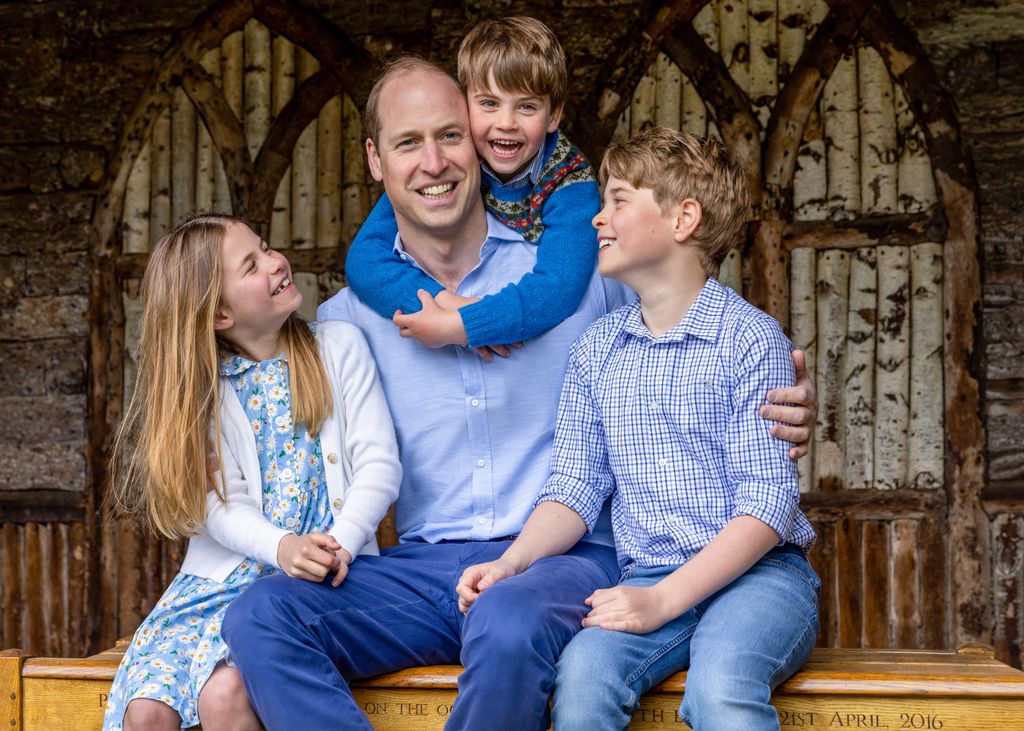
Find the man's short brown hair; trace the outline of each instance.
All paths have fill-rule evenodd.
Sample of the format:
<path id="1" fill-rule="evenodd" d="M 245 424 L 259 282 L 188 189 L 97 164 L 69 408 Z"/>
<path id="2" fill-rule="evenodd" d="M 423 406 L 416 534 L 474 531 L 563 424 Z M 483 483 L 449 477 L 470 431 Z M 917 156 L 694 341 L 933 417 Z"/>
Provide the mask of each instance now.
<path id="1" fill-rule="evenodd" d="M 379 143 L 379 136 L 381 125 L 381 120 L 379 107 L 380 95 L 387 82 L 393 77 L 417 71 L 422 71 L 439 74 L 451 80 L 454 85 L 458 86 L 458 82 L 446 71 L 439 66 L 418 56 L 409 54 L 397 58 L 387 63 L 381 70 L 368 96 L 364 113 L 364 131 L 367 137 L 371 139 L 376 147 Z"/>
<path id="2" fill-rule="evenodd" d="M 489 76 L 493 74 L 493 82 L 502 90 L 550 97 L 552 111 L 561 109 L 565 103 L 568 91 L 568 77 L 565 54 L 554 33 L 542 22 L 526 15 L 480 21 L 463 39 L 458 54 L 458 79 L 464 89 L 474 86 L 483 89 L 490 88 Z"/>
<path id="3" fill-rule="evenodd" d="M 701 266 L 708 275 L 714 275 L 732 247 L 739 243 L 742 227 L 749 210 L 749 195 L 743 171 L 728 155 L 725 147 L 718 141 L 663 127 L 653 127 L 624 142 L 613 144 L 605 152 L 600 169 L 602 186 L 610 176 L 626 181 L 635 188 L 648 188 L 653 190 L 654 199 L 665 213 L 683 200 L 692 198 L 701 204 L 702 219 L 691 239 L 698 246 Z"/>

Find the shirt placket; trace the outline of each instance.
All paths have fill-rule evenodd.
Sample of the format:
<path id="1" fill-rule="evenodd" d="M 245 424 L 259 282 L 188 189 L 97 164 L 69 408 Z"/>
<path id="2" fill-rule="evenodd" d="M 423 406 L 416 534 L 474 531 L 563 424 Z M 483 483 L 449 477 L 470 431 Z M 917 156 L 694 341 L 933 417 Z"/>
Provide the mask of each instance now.
<path id="1" fill-rule="evenodd" d="M 456 348 L 464 389 L 463 397 L 465 405 L 468 442 L 468 457 L 470 461 L 472 512 L 469 538 L 473 540 L 486 540 L 491 538 L 494 516 L 494 505 L 492 453 L 488 424 L 482 360 L 471 350 L 464 348 Z"/>

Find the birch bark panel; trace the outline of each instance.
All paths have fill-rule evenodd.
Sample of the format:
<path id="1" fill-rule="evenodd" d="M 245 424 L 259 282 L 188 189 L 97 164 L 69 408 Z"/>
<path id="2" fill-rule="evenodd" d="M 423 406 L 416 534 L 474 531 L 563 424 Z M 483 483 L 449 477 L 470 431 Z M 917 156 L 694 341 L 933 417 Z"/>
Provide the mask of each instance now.
<path id="1" fill-rule="evenodd" d="M 191 101 L 183 89 L 179 88 L 174 91 L 171 109 L 171 222 L 174 227 L 194 211 L 196 184 L 196 113 Z"/>
<path id="2" fill-rule="evenodd" d="M 895 112 L 892 81 L 885 63 L 879 53 L 869 45 L 862 43 L 857 47 L 859 96 L 860 159 L 861 163 L 861 211 L 866 214 L 890 214 L 896 212 L 897 204 L 898 157 Z"/>
<path id="3" fill-rule="evenodd" d="M 793 193 L 794 219 L 799 220 L 825 220 L 828 215 L 827 195 L 828 185 L 827 157 L 822 115 L 818 104 L 810 113 L 804 129 L 803 139 L 799 148 L 794 172 Z"/>
<path id="4" fill-rule="evenodd" d="M 682 108 L 682 74 L 678 67 L 663 53 L 659 53 L 655 65 L 656 102 L 655 119 L 655 124 L 673 129 L 680 129 Z"/>
<path id="5" fill-rule="evenodd" d="M 346 285 L 342 272 L 338 271 L 330 271 L 319 274 L 317 278 L 319 290 L 320 301 L 324 301 L 332 296 L 342 289 Z"/>
<path id="6" fill-rule="evenodd" d="M 992 574 L 994 601 L 994 615 L 997 619 L 994 638 L 998 657 L 1013 661 L 1015 665 L 1020 666 L 1022 641 L 1024 634 L 1021 593 L 1024 588 L 1024 563 L 1021 558 L 1024 547 L 1024 516 L 1007 513 L 1000 513 L 994 517 L 991 526 Z"/>
<path id="7" fill-rule="evenodd" d="M 816 312 L 816 251 L 809 248 L 798 248 L 791 251 L 791 308 L 790 325 L 793 347 L 804 351 L 807 372 L 814 378 L 816 371 L 816 345 L 817 335 Z M 800 490 L 803 493 L 809 492 L 813 485 L 813 467 L 816 448 L 812 442 L 810 453 L 797 462 Z"/>
<path id="8" fill-rule="evenodd" d="M 720 2 L 707 2 L 694 17 L 692 21 L 692 26 L 711 50 L 718 52 L 720 47 L 719 39 L 720 31 L 718 18 L 720 10 Z"/>
<path id="9" fill-rule="evenodd" d="M 749 64 L 749 88 L 748 93 L 754 113 L 759 121 L 762 134 L 770 119 L 773 103 L 778 91 L 778 74 L 777 61 L 778 57 L 777 8 L 777 0 L 748 0 Z"/>
<path id="10" fill-rule="evenodd" d="M 342 101 L 340 95 L 329 100 L 319 113 L 317 123 L 317 197 L 316 244 L 318 248 L 338 249 L 341 240 L 342 212 Z"/>
<path id="11" fill-rule="evenodd" d="M 630 132 L 631 137 L 655 125 L 655 107 L 656 83 L 654 66 L 653 64 L 641 78 L 634 92 L 631 103 Z"/>
<path id="12" fill-rule="evenodd" d="M 369 212 L 369 192 L 366 181 L 364 142 L 360 112 L 352 101 L 347 95 L 342 95 L 343 126 L 342 133 L 342 225 L 341 235 L 346 245 L 352 241 Z"/>
<path id="13" fill-rule="evenodd" d="M 22 585 L 25 593 L 25 635 L 29 651 L 35 653 L 44 653 L 45 640 L 45 624 L 44 592 L 39 586 L 39 579 L 44 576 L 41 545 L 41 534 L 45 530 L 37 523 L 29 522 L 25 524 L 24 538 L 25 546 L 25 572 Z"/>
<path id="14" fill-rule="evenodd" d="M 877 520 L 868 520 L 861 523 L 862 535 L 862 547 L 864 600 L 864 629 L 862 646 L 872 648 L 885 648 L 890 646 L 889 629 L 889 614 L 890 592 L 899 589 L 894 585 L 890 585 L 889 566 L 889 525 L 887 521 Z"/>
<path id="15" fill-rule="evenodd" d="M 22 589 L 22 578 L 25 572 L 23 564 L 25 554 L 23 536 L 24 526 L 8 522 L 2 525 L 3 551 L 2 561 L 3 567 L 3 625 L 4 647 L 24 647 L 23 622 L 25 611 L 24 593 Z"/>
<path id="16" fill-rule="evenodd" d="M 313 120 L 298 137 L 292 156 L 291 202 L 292 214 L 291 226 L 292 246 L 298 249 L 314 248 L 315 244 L 316 227 L 317 133 L 317 121 Z M 318 70 L 319 65 L 315 58 L 302 48 L 296 48 L 296 83 L 300 84 Z"/>
<path id="17" fill-rule="evenodd" d="M 254 161 L 269 130 L 271 117 L 271 40 L 269 28 L 254 19 L 249 19 L 244 28 L 243 52 L 244 66 L 243 111 L 243 126 L 250 157 Z"/>
<path id="18" fill-rule="evenodd" d="M 904 648 L 916 648 L 920 646 L 921 617 L 919 611 L 921 600 L 919 589 L 918 560 L 918 521 L 913 519 L 897 519 L 892 522 L 892 585 L 895 589 L 892 596 L 891 619 L 894 646 Z"/>
<path id="19" fill-rule="evenodd" d="M 736 83 L 745 93 L 749 91 L 750 83 L 749 59 L 750 59 L 748 27 L 748 0 L 722 0 L 718 7 L 719 35 L 719 50 L 729 72 Z"/>
<path id="20" fill-rule="evenodd" d="M 864 587 L 863 580 L 861 535 L 860 526 L 855 518 L 849 517 L 836 522 L 837 543 L 836 548 L 837 584 L 839 588 L 838 605 L 838 641 L 840 647 L 861 647 L 863 627 L 863 609 Z"/>
<path id="21" fill-rule="evenodd" d="M 899 85 L 895 85 L 894 90 L 899 151 L 898 174 L 898 208 L 901 213 L 919 213 L 928 209 L 937 200 L 934 179 L 923 133 L 915 118 L 904 93 Z"/>
<path id="22" fill-rule="evenodd" d="M 906 486 L 909 413 L 910 344 L 909 339 L 909 256 L 907 247 L 879 246 L 877 250 L 878 264 L 878 314 L 876 372 L 875 487 L 882 489 L 896 489 Z"/>
<path id="23" fill-rule="evenodd" d="M 816 645 L 824 647 L 838 647 L 838 621 L 837 608 L 839 594 L 836 569 L 836 523 L 831 521 L 822 521 L 813 524 L 817 535 L 816 541 L 808 555 L 808 559 L 821 582 L 819 614 L 819 635 Z"/>
<path id="24" fill-rule="evenodd" d="M 272 48 L 272 111 L 275 120 L 294 94 L 295 74 L 295 46 L 283 36 L 274 37 Z M 288 246 L 291 239 L 291 171 L 290 166 L 285 171 L 278 185 L 273 206 L 270 227 L 270 241 L 272 245 L 282 247 Z"/>
<path id="25" fill-rule="evenodd" d="M 731 249 L 722 263 L 717 277 L 720 282 L 742 296 L 743 295 L 742 282 L 742 264 L 741 255 L 739 249 L 735 247 Z"/>
<path id="26" fill-rule="evenodd" d="M 874 463 L 875 394 L 874 389 L 875 354 L 875 335 L 877 296 L 876 254 L 874 248 L 862 248 L 853 252 L 850 258 L 850 274 L 846 353 L 844 377 L 845 383 L 845 418 L 846 422 L 845 457 L 846 487 L 853 489 L 865 489 L 873 487 Z"/>
<path id="27" fill-rule="evenodd" d="M 151 140 L 150 219 L 150 239 L 153 243 L 170 230 L 172 217 L 171 190 L 171 110 L 167 107 L 154 122 Z"/>
<path id="28" fill-rule="evenodd" d="M 708 115 L 705 103 L 699 94 L 696 88 L 688 78 L 684 78 L 683 83 L 682 120 L 683 130 L 699 136 L 710 136 L 708 128 Z"/>
<path id="29" fill-rule="evenodd" d="M 123 403 L 128 405 L 132 396 L 137 375 L 137 363 L 140 339 L 143 308 L 139 280 L 127 280 L 122 291 L 122 305 L 124 320 L 123 379 L 122 383 Z"/>
<path id="30" fill-rule="evenodd" d="M 299 316 L 307 320 L 316 320 L 316 310 L 319 303 L 319 289 L 317 279 L 317 275 L 306 272 L 293 272 L 293 280 L 296 286 L 303 296 L 303 301 L 298 311 Z"/>
<path id="31" fill-rule="evenodd" d="M 808 23 L 806 33 L 808 38 L 813 36 L 821 22 L 825 19 L 828 14 L 830 9 L 826 0 L 806 0 Z"/>
<path id="32" fill-rule="evenodd" d="M 242 75 L 241 64 L 243 31 L 236 31 L 225 38 L 220 45 L 220 60 L 215 78 L 220 84 L 227 102 L 237 118 L 241 121 L 241 101 Z M 218 152 L 215 162 L 214 210 L 225 213 L 233 211 L 229 187 L 222 157 Z"/>
<path id="33" fill-rule="evenodd" d="M 623 142 L 629 139 L 630 123 L 630 107 L 626 106 L 621 113 L 617 122 L 611 138 L 611 143 L 619 142 Z"/>
<path id="34" fill-rule="evenodd" d="M 859 142 L 856 56 L 854 50 L 848 50 L 836 66 L 824 88 L 822 101 L 824 117 L 825 144 L 827 159 L 827 192 L 829 218 L 836 220 L 847 220 L 859 215 L 861 207 L 859 157 Z"/>
<path id="35" fill-rule="evenodd" d="M 150 203 L 151 157 L 152 142 L 147 140 L 133 163 L 126 186 L 125 203 L 122 225 L 122 252 L 127 253 L 143 253 L 149 251 L 150 241 Z"/>
<path id="36" fill-rule="evenodd" d="M 921 518 L 919 526 L 919 545 L 921 610 L 921 646 L 927 648 L 949 648 L 947 629 L 950 625 L 949 614 L 949 567 L 946 557 L 947 528 L 944 516 L 927 514 Z"/>
<path id="37" fill-rule="evenodd" d="M 817 265 L 817 319 L 818 327 L 817 390 L 820 403 L 815 435 L 815 448 L 814 481 L 816 489 L 827 491 L 841 489 L 845 469 L 845 386 L 844 382 L 849 278 L 849 254 L 841 250 L 827 250 L 819 254 Z"/>
<path id="38" fill-rule="evenodd" d="M 778 0 L 778 83 L 781 87 L 790 76 L 803 51 L 805 43 L 805 28 L 808 22 L 805 0 Z"/>
<path id="39" fill-rule="evenodd" d="M 196 127 L 196 173 L 194 207 L 195 211 L 209 211 L 214 210 L 216 178 L 216 164 L 219 159 L 219 154 L 214 145 L 210 134 L 201 118 L 197 114 Z M 201 58 L 201 67 L 214 79 L 219 78 L 220 64 L 220 48 L 210 50 Z"/>
<path id="40" fill-rule="evenodd" d="M 937 489 L 944 485 L 943 342 L 942 273 L 943 269 L 943 246 L 936 243 L 925 243 L 912 247 L 910 253 L 911 286 L 910 379 L 910 394 L 908 435 L 907 476 L 908 484 L 914 488 Z"/>

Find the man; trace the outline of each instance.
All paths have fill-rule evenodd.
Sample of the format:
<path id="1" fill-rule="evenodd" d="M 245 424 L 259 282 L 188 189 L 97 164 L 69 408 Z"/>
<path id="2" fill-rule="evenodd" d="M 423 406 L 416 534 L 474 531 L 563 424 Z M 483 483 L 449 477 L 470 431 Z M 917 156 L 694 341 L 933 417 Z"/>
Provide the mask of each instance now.
<path id="1" fill-rule="evenodd" d="M 349 692 L 346 680 L 424 664 L 463 663 L 458 699 L 447 723 L 450 729 L 540 729 L 548 726 L 548 701 L 559 651 L 580 627 L 587 596 L 619 576 L 606 514 L 594 533 L 565 555 L 545 559 L 533 570 L 485 591 L 467 616 L 459 611 L 455 587 L 464 567 L 497 558 L 520 530 L 546 477 L 555 414 L 569 346 L 595 319 L 627 301 L 628 291 L 595 275 L 576 314 L 506 358 L 487 363 L 467 349 L 453 346 L 432 350 L 399 335 L 395 327 L 344 290 L 321 307 L 318 316 L 348 320 L 362 327 L 376 358 L 398 436 L 405 473 L 395 517 L 402 544 L 377 557 L 360 557 L 339 588 L 276 576 L 258 583 L 232 604 L 223 629 L 258 714 L 269 730 L 290 727 L 298 717 L 307 728 L 371 728 Z M 535 265 L 535 247 L 485 213 L 479 191 L 479 168 L 470 134 L 465 99 L 455 82 L 441 70 L 418 59 L 402 59 L 389 67 L 370 93 L 366 114 L 368 163 L 374 178 L 384 183 L 400 226 L 396 252 L 462 296 L 481 296 L 518 279 Z M 809 411 L 798 410 L 797 424 L 809 421 Z"/>

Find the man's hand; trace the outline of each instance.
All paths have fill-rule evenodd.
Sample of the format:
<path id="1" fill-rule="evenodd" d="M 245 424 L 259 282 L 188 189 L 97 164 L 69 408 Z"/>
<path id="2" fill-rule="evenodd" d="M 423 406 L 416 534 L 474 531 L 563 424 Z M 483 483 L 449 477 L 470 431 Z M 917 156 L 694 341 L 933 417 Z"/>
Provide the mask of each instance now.
<path id="1" fill-rule="evenodd" d="M 290 576 L 316 582 L 322 581 L 330 571 L 339 565 L 340 560 L 335 552 L 344 550 L 333 537 L 318 531 L 300 536 L 289 533 L 280 540 L 278 548 L 278 563 L 284 572 Z M 347 575 L 347 564 L 344 571 Z"/>
<path id="2" fill-rule="evenodd" d="M 809 444 L 817 417 L 817 401 L 815 388 L 811 377 L 807 372 L 804 351 L 794 350 L 792 355 L 796 371 L 797 382 L 794 387 L 774 389 L 768 392 L 767 397 L 768 404 L 761 406 L 758 414 L 766 420 L 782 422 L 771 427 L 771 435 L 794 444 L 789 451 L 790 459 L 799 459 L 809 453 Z"/>
<path id="3" fill-rule="evenodd" d="M 592 607 L 591 612 L 581 621 L 584 627 L 600 627 L 604 629 L 643 634 L 656 630 L 673 618 L 665 610 L 667 603 L 661 595 L 658 585 L 646 587 L 637 587 L 620 585 L 607 589 L 599 589 L 586 599 L 586 604 Z"/>
<path id="4" fill-rule="evenodd" d="M 419 312 L 411 314 L 403 314 L 400 310 L 395 312 L 392 319 L 394 324 L 398 327 L 402 337 L 414 338 L 427 347 L 436 348 L 452 344 L 466 344 L 467 338 L 461 317 L 457 309 L 449 310 L 442 308 L 426 290 L 419 290 L 417 294 L 423 307 Z"/>
<path id="5" fill-rule="evenodd" d="M 482 592 L 499 581 L 514 576 L 518 573 L 512 564 L 501 559 L 494 561 L 473 565 L 467 568 L 463 573 L 456 587 L 456 592 L 459 597 L 459 610 L 466 613 Z"/>
<path id="6" fill-rule="evenodd" d="M 339 562 L 336 568 L 336 574 L 331 583 L 332 587 L 336 587 L 340 586 L 347 576 L 350 564 L 353 560 L 351 553 L 345 549 L 340 547 L 335 552 Z"/>

